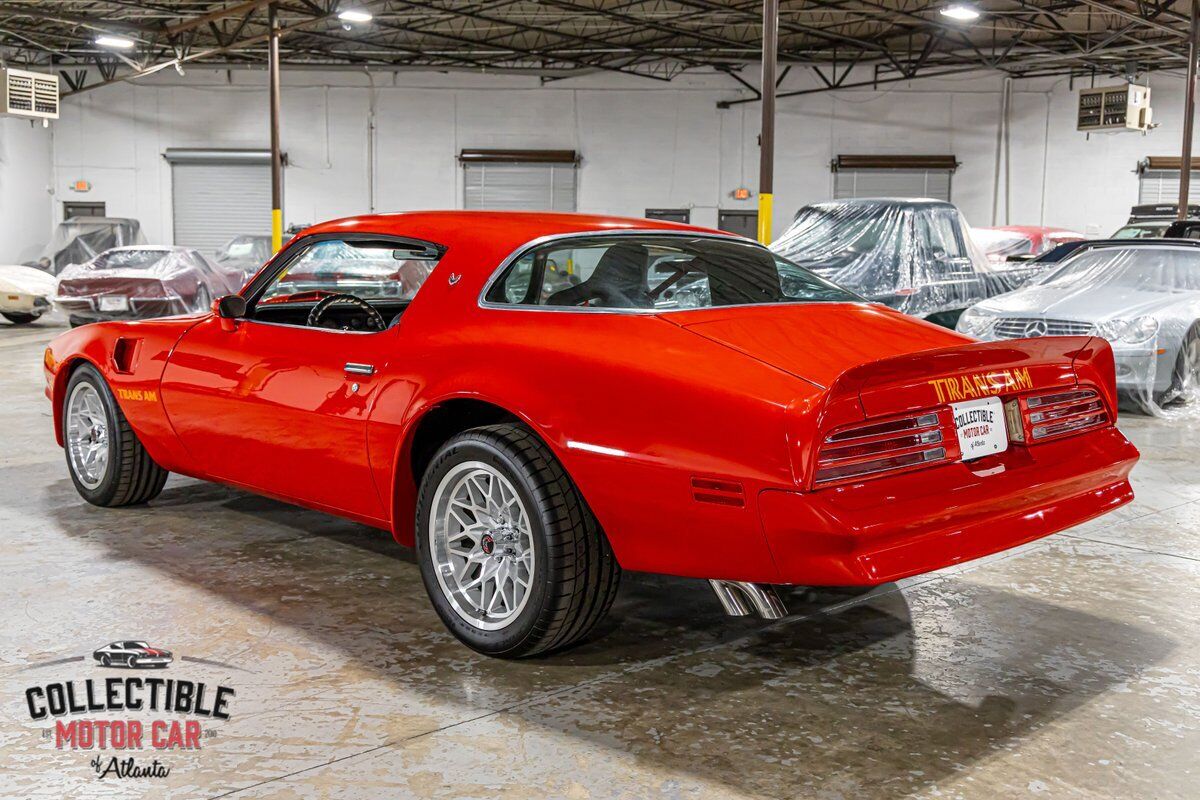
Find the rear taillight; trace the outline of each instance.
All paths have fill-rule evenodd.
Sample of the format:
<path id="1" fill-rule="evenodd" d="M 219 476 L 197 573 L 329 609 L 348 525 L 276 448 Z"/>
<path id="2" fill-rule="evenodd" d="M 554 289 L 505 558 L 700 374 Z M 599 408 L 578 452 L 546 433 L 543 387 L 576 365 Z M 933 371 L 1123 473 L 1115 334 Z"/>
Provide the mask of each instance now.
<path id="1" fill-rule="evenodd" d="M 947 411 L 936 411 L 879 422 L 871 422 L 837 430 L 826 436 L 819 451 L 814 486 L 822 486 L 921 467 L 958 458 L 957 438 L 954 433 L 952 420 Z"/>
<path id="2" fill-rule="evenodd" d="M 1110 417 L 1097 391 L 1092 389 L 1073 389 L 1053 393 L 1022 396 L 1006 402 L 1006 419 L 1011 440 L 1024 443 L 1034 443 L 1107 425 Z"/>

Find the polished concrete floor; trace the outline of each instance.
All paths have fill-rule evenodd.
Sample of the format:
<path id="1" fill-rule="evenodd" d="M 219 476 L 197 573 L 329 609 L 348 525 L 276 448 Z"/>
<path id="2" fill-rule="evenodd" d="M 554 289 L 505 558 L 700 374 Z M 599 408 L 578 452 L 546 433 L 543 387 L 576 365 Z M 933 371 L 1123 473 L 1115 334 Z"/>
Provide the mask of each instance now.
<path id="1" fill-rule="evenodd" d="M 1142 449 L 1135 503 L 1105 518 L 1006 554 L 869 592 L 823 590 L 790 596 L 793 617 L 774 623 L 726 618 L 702 582 L 629 575 L 603 630 L 577 650 L 541 660 L 512 663 L 477 657 L 447 635 L 430 609 L 411 555 L 380 532 L 215 485 L 175 478 L 149 507 L 107 511 L 88 506 L 73 492 L 41 392 L 40 357 L 52 329 L 0 327 L 0 625 L 0 797 L 477 798 L 710 798 L 1033 797 L 1196 798 L 1200 788 L 1200 423 L 1128 417 L 1121 425 Z M 157 759 L 171 770 L 165 778 L 96 778 L 91 752 L 59 750 L 24 708 L 24 690 L 35 685 L 128 675 L 79 658 L 111 640 L 139 638 L 175 651 L 176 663 L 157 675 L 234 687 L 228 722 L 206 722 L 200 750 L 133 753 L 139 764 Z"/>

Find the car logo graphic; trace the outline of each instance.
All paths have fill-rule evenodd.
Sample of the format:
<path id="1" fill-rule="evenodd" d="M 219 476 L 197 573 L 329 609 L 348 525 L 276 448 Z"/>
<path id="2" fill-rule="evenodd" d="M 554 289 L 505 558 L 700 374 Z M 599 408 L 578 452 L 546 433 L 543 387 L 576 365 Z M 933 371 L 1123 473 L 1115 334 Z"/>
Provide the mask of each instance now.
<path id="1" fill-rule="evenodd" d="M 150 668 L 166 668 L 173 660 L 172 653 L 164 649 L 150 646 L 145 640 L 123 640 L 110 643 L 93 651 L 93 658 L 103 667 Z"/>
<path id="2" fill-rule="evenodd" d="M 1046 335 L 1048 331 L 1048 325 L 1044 320 L 1039 319 L 1030 321 L 1025 325 L 1024 332 L 1025 336 L 1031 338 L 1041 337 Z"/>

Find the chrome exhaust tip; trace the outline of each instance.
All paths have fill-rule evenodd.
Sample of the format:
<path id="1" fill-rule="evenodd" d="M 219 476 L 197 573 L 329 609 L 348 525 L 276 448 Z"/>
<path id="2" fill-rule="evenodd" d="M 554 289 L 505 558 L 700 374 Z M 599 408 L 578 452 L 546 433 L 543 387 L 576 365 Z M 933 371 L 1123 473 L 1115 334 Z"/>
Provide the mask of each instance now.
<path id="1" fill-rule="evenodd" d="M 727 615 L 734 616 L 748 616 L 755 611 L 761 618 L 770 620 L 781 619 L 787 615 L 787 610 L 773 586 L 766 584 L 710 579 L 710 584 Z"/>

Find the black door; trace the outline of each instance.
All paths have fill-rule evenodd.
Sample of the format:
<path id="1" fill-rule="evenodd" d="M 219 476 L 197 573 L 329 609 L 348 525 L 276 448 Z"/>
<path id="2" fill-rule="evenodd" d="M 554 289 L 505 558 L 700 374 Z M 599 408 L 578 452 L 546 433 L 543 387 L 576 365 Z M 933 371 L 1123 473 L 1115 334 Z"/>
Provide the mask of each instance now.
<path id="1" fill-rule="evenodd" d="M 757 211 L 739 210 L 719 210 L 718 227 L 721 230 L 741 235 L 751 239 L 757 239 L 757 224 L 758 218 Z"/>

